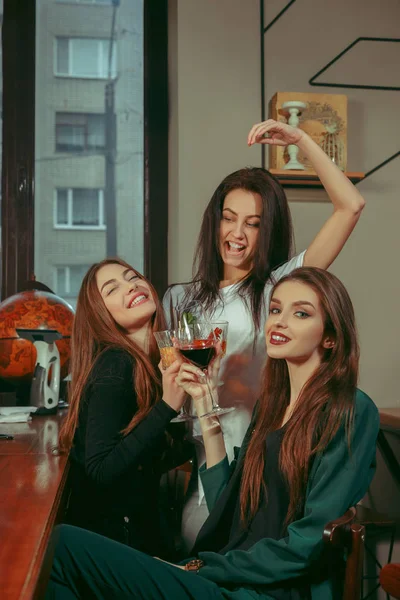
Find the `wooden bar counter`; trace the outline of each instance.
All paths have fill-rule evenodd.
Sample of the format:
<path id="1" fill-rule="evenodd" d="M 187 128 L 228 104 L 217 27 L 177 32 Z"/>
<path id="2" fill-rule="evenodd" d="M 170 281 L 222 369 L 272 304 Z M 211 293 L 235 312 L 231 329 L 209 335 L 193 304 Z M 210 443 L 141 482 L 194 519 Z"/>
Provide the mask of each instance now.
<path id="1" fill-rule="evenodd" d="M 66 483 L 68 474 L 67 455 L 60 455 L 57 449 L 59 432 L 63 418 L 63 410 L 57 416 L 35 417 L 29 423 L 0 424 L 0 432 L 14 435 L 14 440 L 0 439 L 0 599 L 5 600 L 30 600 L 43 598 L 52 557 L 48 544 L 52 530 L 62 514 L 67 493 Z"/>

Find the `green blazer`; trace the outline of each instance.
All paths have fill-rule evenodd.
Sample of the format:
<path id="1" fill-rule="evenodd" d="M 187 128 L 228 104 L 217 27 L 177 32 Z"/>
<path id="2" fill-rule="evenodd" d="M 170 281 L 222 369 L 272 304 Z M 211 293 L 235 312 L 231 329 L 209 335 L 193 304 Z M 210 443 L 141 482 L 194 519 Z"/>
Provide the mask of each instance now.
<path id="1" fill-rule="evenodd" d="M 354 425 L 349 453 L 345 431 L 343 426 L 324 452 L 314 459 L 307 488 L 303 517 L 289 525 L 287 537 L 277 540 L 268 538 L 260 539 L 249 551 L 233 550 L 224 555 L 208 551 L 201 551 L 202 548 L 213 548 L 212 540 L 218 529 L 228 504 L 232 505 L 232 489 L 237 499 L 237 486 L 231 486 L 236 474 L 240 478 L 240 469 L 236 469 L 233 474 L 226 457 L 219 463 L 209 469 L 202 468 L 200 472 L 208 506 L 211 512 L 199 535 L 195 549 L 205 564 L 199 571 L 199 575 L 217 583 L 221 588 L 228 586 L 230 590 L 225 596 L 237 599 L 268 599 L 268 587 L 317 572 L 324 545 L 322 537 L 325 524 L 345 513 L 348 508 L 357 504 L 366 493 L 375 471 L 376 440 L 379 428 L 379 413 L 374 403 L 364 392 L 357 390 L 355 401 L 355 412 Z M 311 583 L 312 600 L 337 600 L 332 578 Z M 243 446 L 237 461 L 243 460 Z"/>

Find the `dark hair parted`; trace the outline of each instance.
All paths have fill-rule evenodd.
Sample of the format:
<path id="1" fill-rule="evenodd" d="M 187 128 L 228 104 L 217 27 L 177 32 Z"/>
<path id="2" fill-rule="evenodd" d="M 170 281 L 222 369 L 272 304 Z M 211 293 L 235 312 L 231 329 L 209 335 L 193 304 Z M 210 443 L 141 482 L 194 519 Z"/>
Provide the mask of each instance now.
<path id="1" fill-rule="evenodd" d="M 317 295 L 324 318 L 324 335 L 329 335 L 334 341 L 334 346 L 324 351 L 320 365 L 305 384 L 299 395 L 293 414 L 285 426 L 279 458 L 280 467 L 288 485 L 290 498 L 286 524 L 291 523 L 302 510 L 312 458 L 325 450 L 341 426 L 345 427 L 350 445 L 352 417 L 358 376 L 359 351 L 353 306 L 345 287 L 333 274 L 317 268 L 303 267 L 294 270 L 276 284 L 272 293 L 286 282 L 300 282 L 312 288 Z M 280 428 L 290 400 L 290 385 L 288 367 L 285 360 L 269 358 L 264 371 L 263 387 L 252 426 L 254 430 L 247 447 L 244 463 L 240 495 L 241 515 L 243 522 L 251 520 L 257 511 L 262 497 L 267 491 L 263 483 L 263 474 L 266 452 L 265 438 L 267 434 Z"/>
<path id="2" fill-rule="evenodd" d="M 116 264 L 133 271 L 149 285 L 156 308 L 150 324 L 152 331 L 165 330 L 165 321 L 163 311 L 156 291 L 150 282 L 124 261 L 118 258 L 111 258 L 94 264 L 85 275 L 79 292 L 71 339 L 71 381 L 69 389 L 69 401 L 70 407 L 60 435 L 61 445 L 65 449 L 71 446 L 78 422 L 81 400 L 91 372 L 96 361 L 102 352 L 111 347 L 123 349 L 133 357 L 133 378 L 138 406 L 138 410 L 122 433 L 127 434 L 146 416 L 155 402 L 161 399 L 162 394 L 161 379 L 157 366 L 160 356 L 154 336 L 149 334 L 149 353 L 143 351 L 114 320 L 105 305 L 97 286 L 96 275 L 104 265 Z"/>
<path id="3" fill-rule="evenodd" d="M 254 167 L 241 169 L 227 176 L 216 189 L 204 213 L 196 250 L 194 264 L 194 284 L 189 287 L 183 302 L 184 307 L 199 301 L 206 309 L 212 309 L 215 301 L 219 296 L 219 286 L 223 276 L 223 263 L 220 251 L 220 226 L 225 197 L 232 191 L 239 189 L 260 195 L 262 202 L 262 209 L 257 246 L 251 271 L 240 284 L 239 293 L 248 304 L 252 314 L 255 329 L 259 329 L 261 322 L 261 312 L 264 305 L 264 287 L 274 269 L 288 260 L 292 247 L 293 234 L 290 211 L 284 190 L 276 178 L 263 168 Z"/>

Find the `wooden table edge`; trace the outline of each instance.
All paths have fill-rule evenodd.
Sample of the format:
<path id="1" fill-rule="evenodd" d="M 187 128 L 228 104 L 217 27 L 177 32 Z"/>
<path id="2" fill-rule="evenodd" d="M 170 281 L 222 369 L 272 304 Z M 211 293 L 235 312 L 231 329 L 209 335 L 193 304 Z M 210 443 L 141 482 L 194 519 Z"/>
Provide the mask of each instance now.
<path id="1" fill-rule="evenodd" d="M 54 526 L 57 525 L 63 505 L 63 501 L 67 500 L 63 496 L 65 491 L 69 472 L 69 461 L 67 455 L 60 455 L 66 460 L 63 473 L 55 498 L 53 502 L 52 508 L 40 541 L 36 554 L 33 558 L 22 589 L 19 600 L 43 600 L 52 564 L 54 549 L 51 544 L 49 544 Z"/>

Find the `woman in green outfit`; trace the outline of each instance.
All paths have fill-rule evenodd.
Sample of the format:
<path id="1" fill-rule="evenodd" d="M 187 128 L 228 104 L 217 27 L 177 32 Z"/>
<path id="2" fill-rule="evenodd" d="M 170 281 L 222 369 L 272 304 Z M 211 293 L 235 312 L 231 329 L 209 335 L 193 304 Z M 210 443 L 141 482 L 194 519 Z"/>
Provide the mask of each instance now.
<path id="1" fill-rule="evenodd" d="M 264 386 L 246 437 L 234 463 L 228 465 L 220 423 L 213 417 L 201 419 L 207 462 L 201 473 L 210 515 L 199 534 L 194 551 L 195 558 L 179 565 L 165 563 L 92 533 L 68 526 L 58 528 L 58 541 L 46 599 L 137 598 L 157 600 L 217 599 L 228 598 L 244 600 L 296 599 L 329 600 L 340 598 L 339 564 L 334 569 L 332 556 L 325 556 L 322 540 L 324 525 L 342 514 L 361 499 L 367 490 L 375 469 L 375 451 L 379 422 L 378 411 L 369 397 L 356 388 L 359 354 L 352 304 L 344 287 L 335 276 L 317 268 L 299 268 L 280 280 L 272 291 L 269 314 L 265 329 L 269 359 L 264 376 Z M 194 365 L 183 363 L 176 381 L 193 397 L 199 416 L 207 409 L 202 374 Z"/>

